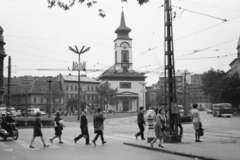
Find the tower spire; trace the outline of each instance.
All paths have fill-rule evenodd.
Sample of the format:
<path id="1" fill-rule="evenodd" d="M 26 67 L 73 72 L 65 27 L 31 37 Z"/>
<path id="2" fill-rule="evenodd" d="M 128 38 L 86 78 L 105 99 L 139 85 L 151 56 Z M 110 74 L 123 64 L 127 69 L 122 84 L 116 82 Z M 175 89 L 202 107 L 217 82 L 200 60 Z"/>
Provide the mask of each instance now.
<path id="1" fill-rule="evenodd" d="M 115 31 L 115 32 L 117 35 L 117 39 L 131 39 L 128 34 L 130 34 L 128 33 L 132 31 L 131 30 L 130 28 L 126 26 L 124 13 L 122 10 L 121 17 L 120 25 Z"/>

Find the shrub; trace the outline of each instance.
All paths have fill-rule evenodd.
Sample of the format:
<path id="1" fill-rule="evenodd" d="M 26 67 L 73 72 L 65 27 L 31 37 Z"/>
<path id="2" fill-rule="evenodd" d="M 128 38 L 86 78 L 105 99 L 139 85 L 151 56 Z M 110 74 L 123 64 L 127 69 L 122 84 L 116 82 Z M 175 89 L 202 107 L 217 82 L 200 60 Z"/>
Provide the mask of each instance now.
<path id="1" fill-rule="evenodd" d="M 22 118 L 17 118 L 15 119 L 17 123 L 16 124 L 17 127 L 29 127 L 33 126 L 32 127 L 34 126 L 34 122 L 35 118 L 31 117 L 26 117 L 28 118 L 24 117 L 20 117 Z M 51 118 L 41 118 L 42 127 L 43 126 L 53 126 L 53 119 Z"/>

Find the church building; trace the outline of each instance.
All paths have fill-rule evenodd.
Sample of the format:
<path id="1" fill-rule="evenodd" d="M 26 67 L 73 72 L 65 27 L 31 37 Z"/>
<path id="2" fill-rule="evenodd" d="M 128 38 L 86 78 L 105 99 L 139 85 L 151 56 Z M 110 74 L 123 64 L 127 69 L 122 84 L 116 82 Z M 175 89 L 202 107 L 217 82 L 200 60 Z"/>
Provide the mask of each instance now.
<path id="1" fill-rule="evenodd" d="M 115 60 L 114 65 L 109 68 L 98 77 L 103 83 L 107 81 L 111 84 L 112 89 L 118 88 L 117 101 L 118 102 L 116 106 L 111 106 L 107 108 L 114 110 L 118 112 L 137 111 L 141 105 L 146 109 L 145 103 L 146 105 L 145 91 L 146 93 L 145 84 L 145 80 L 146 76 L 142 73 L 139 73 L 133 70 L 132 45 L 132 40 L 129 36 L 129 32 L 131 32 L 130 28 L 126 26 L 125 21 L 124 13 L 122 10 L 120 26 L 115 30 L 117 37 L 114 41 L 114 48 Z"/>

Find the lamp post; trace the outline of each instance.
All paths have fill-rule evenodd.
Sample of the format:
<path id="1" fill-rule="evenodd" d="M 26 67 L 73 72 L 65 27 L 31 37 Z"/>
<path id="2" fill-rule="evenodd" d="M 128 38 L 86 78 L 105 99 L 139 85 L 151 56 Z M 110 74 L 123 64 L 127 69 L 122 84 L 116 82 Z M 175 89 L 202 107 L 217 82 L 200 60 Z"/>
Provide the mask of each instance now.
<path id="1" fill-rule="evenodd" d="M 79 121 L 80 117 L 81 110 L 80 105 L 80 72 L 81 68 L 83 71 L 83 67 L 81 67 L 80 62 L 80 54 L 82 54 L 90 50 L 90 47 L 88 47 L 88 48 L 84 50 L 84 46 L 85 47 L 84 45 L 79 53 L 79 51 L 76 45 L 74 50 L 73 48 L 69 46 L 69 50 L 70 50 L 75 53 L 78 54 L 78 69 L 77 67 L 78 73 L 78 111 L 77 115 L 78 114 L 77 118 Z"/>
<path id="2" fill-rule="evenodd" d="M 48 100 L 49 104 L 49 109 L 48 116 L 50 119 L 51 115 L 51 82 L 53 82 L 53 77 L 52 76 L 48 76 L 47 79 L 48 84 L 49 82 L 49 102 Z"/>
<path id="3" fill-rule="evenodd" d="M 143 88 L 142 90 L 143 94 L 143 106 L 145 110 L 145 108 L 144 105 L 145 107 L 144 102 L 144 96 L 145 90 L 144 92 L 145 86 L 147 82 L 139 82 L 140 86 L 141 84 Z"/>

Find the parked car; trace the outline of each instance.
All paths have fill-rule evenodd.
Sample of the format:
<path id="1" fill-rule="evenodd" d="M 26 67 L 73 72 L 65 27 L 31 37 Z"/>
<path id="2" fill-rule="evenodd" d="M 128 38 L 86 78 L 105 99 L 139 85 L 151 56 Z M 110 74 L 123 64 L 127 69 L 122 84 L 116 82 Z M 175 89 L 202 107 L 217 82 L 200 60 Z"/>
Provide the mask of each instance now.
<path id="1" fill-rule="evenodd" d="M 212 114 L 213 113 L 212 109 L 207 109 L 207 114 Z"/>
<path id="2" fill-rule="evenodd" d="M 47 114 L 43 111 L 40 111 L 41 115 L 45 115 Z"/>
<path id="3" fill-rule="evenodd" d="M 35 116 L 36 113 L 41 111 L 40 110 L 39 108 L 30 108 L 27 110 L 28 114 L 27 112 L 28 116 Z"/>

